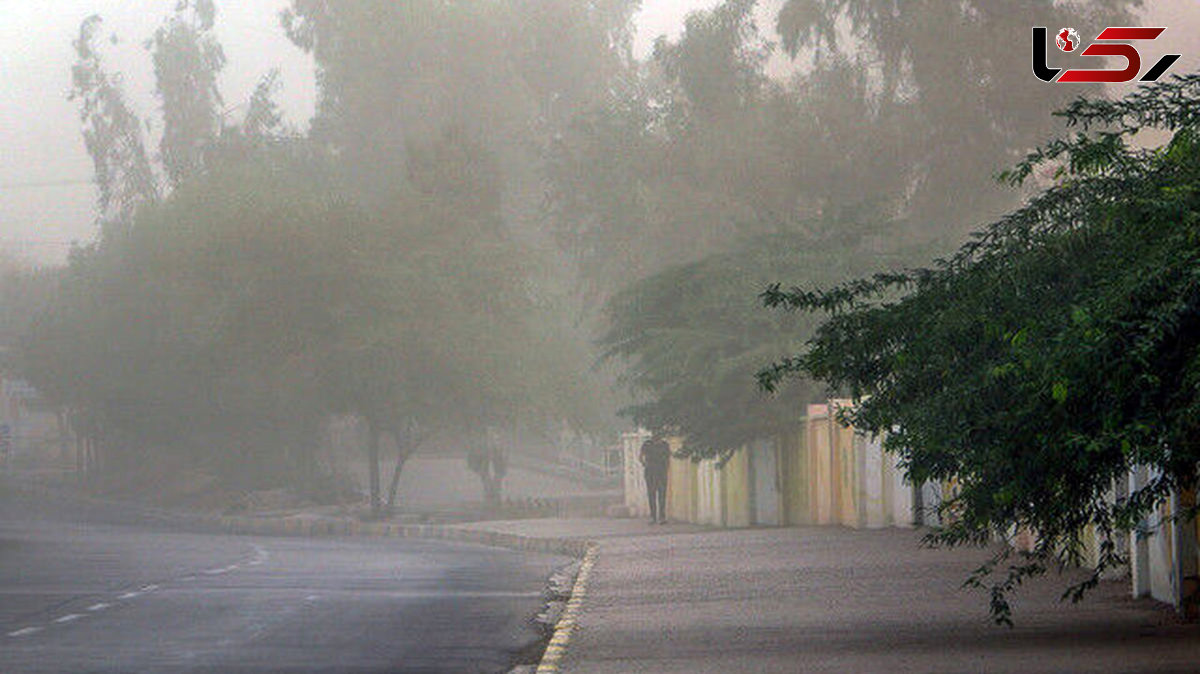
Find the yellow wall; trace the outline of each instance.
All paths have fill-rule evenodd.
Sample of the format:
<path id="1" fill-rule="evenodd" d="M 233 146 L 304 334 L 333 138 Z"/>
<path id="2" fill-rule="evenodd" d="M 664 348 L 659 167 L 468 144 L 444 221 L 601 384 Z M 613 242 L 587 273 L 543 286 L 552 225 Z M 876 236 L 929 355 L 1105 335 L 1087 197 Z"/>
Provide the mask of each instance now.
<path id="1" fill-rule="evenodd" d="M 805 440 L 805 430 L 779 437 L 777 444 L 779 451 L 779 463 L 781 491 L 781 509 L 783 524 L 794 526 L 812 524 L 812 518 L 810 505 L 812 488 L 810 482 L 809 464 Z"/>
<path id="2" fill-rule="evenodd" d="M 848 526 L 859 526 L 858 506 L 860 497 L 860 479 L 854 443 L 854 430 L 843 426 L 832 419 L 832 436 L 834 440 L 834 452 L 837 475 L 837 523 Z"/>
<path id="3" fill-rule="evenodd" d="M 723 511 L 722 524 L 726 526 L 739 527 L 750 525 L 750 475 L 748 448 L 742 448 L 730 459 L 721 470 L 722 501 Z"/>
<path id="4" fill-rule="evenodd" d="M 854 430 L 836 422 L 836 407 L 845 401 L 832 401 L 828 404 L 808 405 L 803 425 L 795 432 L 775 438 L 779 518 L 781 524 L 792 525 L 907 526 L 912 517 L 905 509 L 911 510 L 911 489 L 897 476 L 893 458 L 879 454 L 882 450 L 878 442 L 855 436 Z M 723 526 L 747 526 L 751 524 L 753 480 L 749 450 L 743 447 L 720 469 L 714 460 L 694 462 L 688 459 L 671 458 L 668 476 L 667 515 L 671 520 Z M 683 442 L 677 438 L 669 440 L 673 451 L 677 451 Z"/>
<path id="5" fill-rule="evenodd" d="M 808 472 L 812 487 L 810 505 L 811 520 L 813 524 L 824 525 L 835 523 L 834 507 L 835 499 L 834 469 L 831 448 L 831 432 L 827 405 L 809 405 L 806 428 L 806 449 L 810 468 Z"/>
<path id="6" fill-rule="evenodd" d="M 672 457 L 668 470 L 667 517 L 675 521 L 700 523 L 718 526 L 750 526 L 750 481 L 749 458 L 745 451 L 740 451 L 722 468 L 718 468 L 715 460 L 694 461 Z M 670 442 L 673 452 L 678 450 L 681 442 L 673 438 Z"/>
<path id="7" fill-rule="evenodd" d="M 696 521 L 696 464 L 689 460 L 672 457 L 670 461 L 668 473 L 667 508 L 667 517 L 675 521 L 692 522 Z M 677 451 L 682 443 L 681 439 L 674 438 L 669 441 L 673 453 Z"/>

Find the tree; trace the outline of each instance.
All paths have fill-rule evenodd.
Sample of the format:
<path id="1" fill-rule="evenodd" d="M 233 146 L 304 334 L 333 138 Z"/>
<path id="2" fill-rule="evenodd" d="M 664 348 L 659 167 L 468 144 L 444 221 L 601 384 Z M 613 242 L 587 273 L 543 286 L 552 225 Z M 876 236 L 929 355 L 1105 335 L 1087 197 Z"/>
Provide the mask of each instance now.
<path id="1" fill-rule="evenodd" d="M 653 59 L 598 107 L 580 113 L 556 145 L 551 164 L 551 202 L 560 244 L 579 261 L 590 298 L 602 302 L 624 284 L 728 250 L 747 237 L 837 221 L 901 221 L 906 215 L 914 178 L 908 157 L 920 122 L 915 107 L 899 101 L 885 106 L 866 66 L 845 58 L 824 58 L 809 71 L 786 81 L 773 81 L 763 70 L 769 50 L 753 21 L 752 3 L 736 1 L 690 15 L 678 41 L 659 40 Z"/>
<path id="2" fill-rule="evenodd" d="M 19 350 L 19 364 L 50 398 L 68 406 L 93 467 L 102 463 L 114 470 L 171 453 L 190 455 L 193 460 L 217 464 L 222 471 L 254 481 L 275 462 L 275 449 L 287 446 L 283 461 L 303 483 L 313 477 L 312 448 L 320 416 L 314 413 L 299 425 L 287 414 L 314 409 L 303 381 L 287 378 L 302 369 L 281 367 L 275 352 L 253 354 L 246 344 L 231 344 L 215 332 L 234 327 L 220 323 L 241 298 L 198 265 L 202 262 L 260 289 L 263 283 L 237 259 L 187 258 L 182 251 L 193 245 L 197 254 L 230 249 L 239 236 L 253 249 L 255 236 L 230 228 L 247 227 L 280 235 L 286 227 L 270 230 L 282 208 L 245 191 L 256 186 L 294 197 L 295 204 L 316 219 L 329 216 L 330 185 L 315 183 L 320 161 L 303 170 L 296 139 L 284 137 L 270 94 L 275 80 L 266 77 L 254 95 L 242 129 L 223 123 L 216 80 L 225 60 L 212 33 L 216 11 L 211 0 L 185 0 L 145 44 L 153 60 L 163 122 L 159 159 L 172 191 L 159 190 L 156 167 L 144 147 L 141 118 L 126 105 L 118 75 L 106 72 L 96 38 L 102 22 L 97 15 L 84 20 L 76 43 L 72 98 L 80 101 L 85 141 L 96 168 L 102 231 L 96 243 L 74 249 L 53 305 L 41 314 Z M 295 194 L 273 180 L 288 174 L 312 194 Z M 287 433 L 263 432 L 271 418 Z M 241 458 L 244 471 L 239 475 L 227 465 Z M 304 244 L 278 248 L 280 258 Z M 254 339 L 278 337 L 259 333 Z"/>
<path id="3" fill-rule="evenodd" d="M 80 101 L 85 146 L 92 159 L 97 187 L 102 237 L 111 229 L 129 222 L 139 204 L 156 200 L 159 192 L 153 168 L 144 145 L 141 120 L 129 107 L 121 87 L 120 77 L 106 72 L 95 36 L 103 24 L 99 15 L 92 15 L 82 22 L 79 36 L 73 43 L 78 58 L 72 69 L 71 99 Z"/>
<path id="4" fill-rule="evenodd" d="M 583 3 L 566 0 L 506 0 L 494 2 L 416 0 L 400 3 L 378 0 L 350 3 L 321 0 L 294 0 L 281 19 L 292 42 L 313 54 L 319 73 L 320 88 L 313 135 L 343 152 L 359 186 L 370 194 L 386 193 L 406 172 L 408 142 L 414 139 L 434 137 L 447 128 L 458 128 L 480 139 L 496 157 L 504 176 L 505 216 L 513 228 L 518 218 L 536 218 L 541 193 L 538 150 L 553 134 L 558 124 L 599 96 L 629 58 L 630 18 L 637 4 L 629 0 L 605 0 Z"/>
<path id="5" fill-rule="evenodd" d="M 943 237 L 953 246 L 966 231 L 1016 205 L 1016 193 L 991 185 L 992 176 L 1062 129 L 1048 114 L 1079 94 L 1079 89 L 1047 87 L 1029 75 L 1029 31 L 1032 25 L 1081 25 L 1098 27 L 1130 24 L 1132 10 L 1141 5 L 1140 0 L 1085 0 L 1067 3 L 1042 0 L 969 0 L 964 2 L 867 0 L 786 0 L 777 16 L 776 27 L 785 50 L 794 57 L 810 55 L 815 62 L 831 58 L 853 58 L 870 66 L 872 81 L 880 90 L 879 104 L 884 111 L 895 105 L 915 105 L 922 123 L 910 130 L 914 141 L 904 155 L 911 187 L 910 223 L 922 229 L 912 233 L 923 238 Z"/>
<path id="6" fill-rule="evenodd" d="M 208 0 L 184 1 L 146 44 L 153 57 L 164 122 L 160 158 L 172 190 L 136 192 L 121 200 L 112 234 L 73 252 L 60 296 L 23 343 L 22 366 L 51 396 L 72 407 L 109 468 L 128 466 L 169 454 L 218 468 L 224 478 L 243 485 L 311 476 L 317 427 L 329 414 L 357 414 L 369 426 L 370 502 L 375 515 L 383 510 L 381 448 L 390 438 L 398 454 L 386 500 L 394 505 L 401 467 L 425 436 L 450 429 L 528 424 L 575 414 L 591 389 L 569 376 L 582 370 L 558 329 L 538 329 L 554 295 L 536 287 L 527 268 L 532 259 L 506 216 L 510 188 L 531 167 L 515 160 L 536 133 L 509 144 L 504 134 L 483 134 L 493 112 L 511 129 L 532 127 L 540 105 L 589 93 L 579 79 L 543 66 L 542 52 L 570 53 L 547 38 L 555 20 L 570 20 L 602 60 L 613 52 L 624 0 L 592 5 L 524 3 L 493 7 L 472 3 L 428 3 L 426 16 L 401 5 L 300 2 L 287 26 L 297 40 L 317 51 L 322 70 L 322 113 L 311 142 L 289 135 L 271 98 L 277 79 L 270 73 L 256 89 L 240 127 L 224 123 L 215 80 L 225 61 L 213 34 L 214 8 Z M 111 86 L 91 45 L 97 18 L 83 25 L 77 78 L 88 124 L 103 124 L 93 151 L 108 195 L 129 182 L 123 176 L 155 176 L 141 143 L 140 123 Z M 428 93 L 452 123 L 417 126 L 411 110 L 392 106 L 400 92 L 410 102 Z M 474 30 L 487 37 L 461 60 L 441 59 L 442 38 L 465 38 Z M 446 79 L 426 79 L 410 56 L 445 69 Z M 114 108 L 128 137 L 111 137 Z M 492 82 L 492 98 L 477 98 L 477 85 Z M 387 47 L 380 55 L 359 49 L 373 40 Z M 573 64 L 576 74 L 593 74 L 594 62 Z M 538 38 L 513 44 L 502 37 L 512 34 Z"/>
<path id="7" fill-rule="evenodd" d="M 144 46 L 151 52 L 155 73 L 157 94 L 162 104 L 163 126 L 160 148 L 160 157 L 167 176 L 173 186 L 178 186 L 183 180 L 199 171 L 203 167 L 204 154 L 221 132 L 223 124 L 221 108 L 223 101 L 217 85 L 217 78 L 225 63 L 225 56 L 221 46 L 212 35 L 216 11 L 213 0 L 178 0 L 174 15 L 158 28 Z"/>
<path id="8" fill-rule="evenodd" d="M 904 210 L 908 179 L 903 160 L 907 131 L 914 126 L 913 108 L 897 104 L 881 111 L 865 69 L 846 60 L 830 59 L 786 83 L 771 81 L 762 71 L 766 51 L 752 21 L 752 3 L 732 2 L 690 16 L 678 43 L 660 41 L 656 47 L 656 75 L 646 77 L 646 91 L 581 119 L 563 144 L 558 199 L 567 233 L 582 247 L 599 296 L 608 296 L 601 344 L 609 358 L 624 361 L 625 379 L 639 402 L 624 411 L 642 426 L 671 426 L 684 436 L 683 452 L 694 457 L 728 457 L 750 441 L 782 432 L 798 423 L 797 409 L 820 391 L 812 384 L 798 384 L 774 401 L 763 401 L 748 373 L 800 346 L 814 321 L 762 316 L 751 296 L 779 274 L 828 282 L 919 255 L 891 237 Z"/>
<path id="9" fill-rule="evenodd" d="M 1024 207 L 988 226 L 953 256 L 931 267 L 873 276 L 822 290 L 770 288 L 763 297 L 769 306 L 832 313 L 803 352 L 759 373 L 768 390 L 794 375 L 818 377 L 857 401 L 847 419 L 864 432 L 886 434 L 885 446 L 900 457 L 912 482 L 955 479 L 962 489 L 942 506 L 950 522 L 927 539 L 934 544 L 981 544 L 1013 525 L 1037 531 L 1038 544 L 993 581 L 990 577 L 1014 554 L 1007 548 L 981 567 L 969 582 L 991 587 L 993 616 L 1000 622 L 1011 621 L 1006 594 L 1022 581 L 1053 566 L 1079 562 L 1084 532 L 1093 527 L 1100 541 L 1100 559 L 1088 578 L 1063 594 L 1077 600 L 1123 558 L 1114 535 L 1129 530 L 1173 492 L 1187 493 L 1196 487 L 1200 365 L 1200 246 L 1195 227 L 1200 218 L 1200 140 L 1196 123 L 1200 106 L 1200 77 L 1191 75 L 1145 88 L 1120 102 L 1077 100 L 1057 115 L 1079 133 L 1044 145 L 1005 175 L 1012 185 L 1026 180 L 1040 167 L 1057 168 L 1056 183 Z M 1144 489 L 1114 497 L 1113 484 L 1141 465 L 1155 476 Z M 1158 149 L 1136 149 L 1129 141 L 1148 128 L 1174 132 L 1171 141 Z M 1190 507 L 1178 516 L 1190 520 L 1196 512 Z"/>
<path id="10" fill-rule="evenodd" d="M 628 65 L 632 1 L 620 0 L 597 2 L 506 0 L 502 2 L 335 2 L 296 0 L 283 16 L 283 26 L 296 44 L 314 55 L 321 85 L 312 138 L 336 148 L 348 183 L 371 212 L 392 223 L 423 273 L 410 281 L 431 290 L 421 297 L 420 320 L 405 325 L 422 369 L 416 381 L 428 382 L 413 401 L 404 394 L 404 426 L 415 425 L 424 436 L 456 426 L 474 438 L 487 426 L 537 425 L 545 417 L 570 418 L 575 425 L 592 425 L 605 387 L 586 366 L 595 356 L 573 320 L 579 309 L 564 289 L 571 284 L 571 269 L 553 250 L 544 228 L 544 148 L 575 111 L 599 97 Z M 396 466 L 412 451 L 406 439 Z M 445 414 L 456 405 L 462 413 Z"/>
<path id="11" fill-rule="evenodd" d="M 56 303 L 40 317 L 20 348 L 22 369 L 46 396 L 73 410 L 85 435 L 102 446 L 98 453 L 109 472 L 175 457 L 216 472 L 230 486 L 251 487 L 289 483 L 307 486 L 314 475 L 315 445 L 328 403 L 319 385 L 316 365 L 339 336 L 343 316 L 371 313 L 361 305 L 378 294 L 364 291 L 364 251 L 386 251 L 387 239 L 372 236 L 371 224 L 337 190 L 312 157 L 275 155 L 218 167 L 179 187 L 161 202 L 142 208 L 124 233 L 73 252 Z"/>
<path id="12" fill-rule="evenodd" d="M 885 264 L 896 254 L 873 253 L 858 247 L 852 239 L 862 239 L 861 231 L 850 234 L 836 230 L 817 236 L 805 232 L 780 233 L 750 238 L 731 252 L 712 255 L 694 263 L 679 266 L 636 283 L 615 295 L 606 309 L 611 327 L 600 342 L 609 358 L 621 358 L 626 364 L 624 380 L 640 401 L 623 411 L 637 424 L 646 428 L 669 427 L 684 436 L 681 454 L 698 459 L 716 457 L 724 460 L 752 441 L 785 432 L 799 424 L 798 410 L 822 391 L 813 382 L 796 382 L 771 399 L 758 393 L 750 373 L 799 348 L 817 321 L 807 316 L 764 313 L 753 296 L 772 279 L 794 276 L 833 283 Z"/>

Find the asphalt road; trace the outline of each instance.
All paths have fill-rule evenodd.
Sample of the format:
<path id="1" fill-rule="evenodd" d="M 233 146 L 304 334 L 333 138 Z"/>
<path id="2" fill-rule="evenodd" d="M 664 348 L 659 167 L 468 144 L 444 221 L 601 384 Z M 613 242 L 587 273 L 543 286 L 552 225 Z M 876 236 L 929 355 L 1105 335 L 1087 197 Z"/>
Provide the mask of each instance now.
<path id="1" fill-rule="evenodd" d="M 174 531 L 135 516 L 54 508 L 0 493 L 0 673 L 46 672 L 503 672 L 537 643 L 530 619 L 540 608 L 544 581 L 566 559 L 463 544 L 389 539 L 320 539 L 243 537 Z"/>

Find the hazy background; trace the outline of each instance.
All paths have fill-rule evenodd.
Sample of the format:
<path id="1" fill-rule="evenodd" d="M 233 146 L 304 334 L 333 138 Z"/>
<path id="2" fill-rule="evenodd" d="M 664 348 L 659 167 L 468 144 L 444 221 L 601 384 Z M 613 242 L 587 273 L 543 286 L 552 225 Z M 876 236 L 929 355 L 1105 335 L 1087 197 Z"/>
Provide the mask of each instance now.
<path id="1" fill-rule="evenodd" d="M 54 0 L 50 2 L 0 1 L 0 158 L 0 249 L 37 262 L 62 262 L 72 240 L 91 239 L 95 229 L 95 193 L 90 183 L 92 170 L 79 130 L 77 105 L 67 100 L 70 84 L 70 68 L 75 58 L 72 46 L 82 20 L 94 13 L 104 17 L 106 35 L 115 33 L 122 45 L 111 53 L 111 67 L 125 74 L 126 92 L 143 117 L 155 109 L 151 64 L 142 44 L 171 12 L 175 0 Z M 225 49 L 229 65 L 221 72 L 220 85 L 228 109 L 243 104 L 261 76 L 273 67 L 280 67 L 283 86 L 277 97 L 289 123 L 304 131 L 314 111 L 315 91 L 312 59 L 290 43 L 279 26 L 279 12 L 289 4 L 286 0 L 255 0 L 251 2 L 218 2 L 217 35 Z M 635 52 L 646 57 L 658 35 L 677 36 L 686 13 L 718 4 L 717 0 L 647 0 L 638 16 Z"/>
<path id="2" fill-rule="evenodd" d="M 378 496 L 380 433 L 393 439 L 392 494 L 419 505 L 423 495 L 460 501 L 497 465 L 519 498 L 527 485 L 562 495 L 580 485 L 549 485 L 544 476 L 598 468 L 610 479 L 612 447 L 631 426 L 679 428 L 699 446 L 732 451 L 794 425 L 800 405 L 827 393 L 814 381 L 767 400 L 753 384 L 753 372 L 803 347 L 816 319 L 765 311 L 758 297 L 770 282 L 827 285 L 861 274 L 926 262 L 1019 203 L 1024 193 L 998 186 L 994 174 L 1063 130 L 1049 112 L 1099 88 L 1041 84 L 1028 71 L 1029 24 L 1069 25 L 1090 38 L 1104 21 L 1168 26 L 1165 38 L 1140 48 L 1147 67 L 1168 51 L 1185 55 L 1173 72 L 1194 72 L 1200 62 L 1200 7 L 1187 0 L 1124 2 L 913 4 L 876 26 L 849 28 L 846 5 L 832 0 L 649 0 L 396 4 L 216 1 L 216 29 L 199 38 L 185 2 L 93 0 L 34 3 L 0 0 L 0 256 L 31 261 L 41 269 L 11 273 L 0 295 L 0 350 L 12 349 L 10 373 L 40 389 L 47 447 L 79 473 L 105 451 L 149 472 L 145 484 L 206 485 L 220 475 L 240 490 L 313 482 L 317 444 Z M 108 135 L 109 188 L 134 190 L 139 172 L 118 150 L 143 142 L 156 186 L 105 212 L 106 228 L 94 250 L 60 267 L 73 243 L 97 241 L 98 198 L 77 102 L 68 100 L 80 22 L 99 15 L 100 78 L 116 72 L 133 116 L 146 122 L 146 134 Z M 171 21 L 226 56 L 213 89 L 190 85 L 204 75 L 180 44 L 157 51 L 177 70 L 157 83 L 146 40 Z M 245 119 L 255 86 L 277 68 L 282 124 L 256 140 Z M 214 150 L 212 170 L 191 181 L 159 155 L 185 156 L 189 141 Z M 279 14 L 290 6 L 314 33 L 286 35 Z M 161 112 L 163 103 L 204 123 L 196 130 Z M 325 169 L 345 184 L 324 195 Z M 330 211 L 349 193 L 356 209 Z M 899 52 L 889 42 L 893 30 L 905 32 Z M 268 210 L 247 214 L 237 209 L 243 201 Z M 114 461 L 106 478 L 128 477 Z M 137 203 L 159 205 L 133 218 Z"/>
<path id="3" fill-rule="evenodd" d="M 37 262 L 61 262 L 72 240 L 86 240 L 94 234 L 95 196 L 90 184 L 91 166 L 80 137 L 76 105 L 67 100 L 74 40 L 82 19 L 97 12 L 105 18 L 106 33 L 116 33 L 123 46 L 114 52 L 111 66 L 125 74 L 128 95 L 144 116 L 154 109 L 152 73 L 142 43 L 171 11 L 175 0 L 124 2 L 117 0 L 54 0 L 50 2 L 0 1 L 0 158 L 0 249 Z M 291 44 L 279 28 L 278 15 L 287 0 L 255 0 L 251 2 L 218 2 L 217 33 L 229 60 L 219 82 L 229 108 L 243 104 L 260 77 L 272 67 L 281 68 L 283 87 L 277 98 L 290 123 L 304 130 L 313 112 L 315 96 L 312 60 Z M 1170 30 L 1145 54 L 1173 52 L 1184 54 L 1174 72 L 1193 70 L 1200 61 L 1200 25 L 1194 0 L 1160 0 L 1148 3 L 1143 24 L 1168 26 Z M 717 6 L 718 0 L 645 0 L 637 17 L 636 56 L 647 56 L 657 35 L 677 36 L 687 12 Z M 758 14 L 772 16 L 778 2 L 762 2 Z M 786 66 L 786 59 L 776 54 L 775 70 Z M 766 30 L 769 20 L 759 22 Z"/>

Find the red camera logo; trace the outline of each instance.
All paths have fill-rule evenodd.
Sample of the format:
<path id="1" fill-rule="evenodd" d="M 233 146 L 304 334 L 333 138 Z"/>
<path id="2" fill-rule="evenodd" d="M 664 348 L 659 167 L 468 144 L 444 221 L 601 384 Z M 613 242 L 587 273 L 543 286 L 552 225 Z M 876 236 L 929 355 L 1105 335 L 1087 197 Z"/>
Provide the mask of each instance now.
<path id="1" fill-rule="evenodd" d="M 1162 27 L 1108 27 L 1101 32 L 1091 45 L 1079 52 L 1080 39 L 1074 28 L 1064 28 L 1055 34 L 1055 42 L 1059 49 L 1066 53 L 1078 53 L 1082 56 L 1111 56 L 1123 58 L 1126 63 L 1124 69 L 1074 69 L 1050 68 L 1048 62 L 1048 31 L 1046 27 L 1033 27 L 1033 73 L 1044 82 L 1073 83 L 1123 83 L 1137 79 L 1142 67 L 1141 55 L 1133 45 L 1124 43 L 1134 41 L 1151 41 L 1156 39 L 1167 29 Z M 1140 78 L 1140 82 L 1155 82 L 1180 58 L 1181 54 L 1166 54 Z"/>

